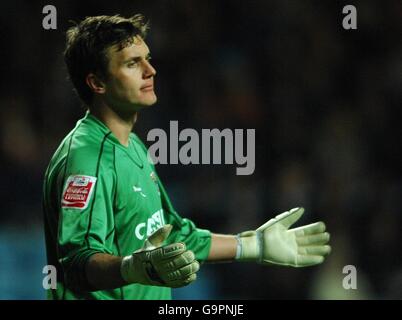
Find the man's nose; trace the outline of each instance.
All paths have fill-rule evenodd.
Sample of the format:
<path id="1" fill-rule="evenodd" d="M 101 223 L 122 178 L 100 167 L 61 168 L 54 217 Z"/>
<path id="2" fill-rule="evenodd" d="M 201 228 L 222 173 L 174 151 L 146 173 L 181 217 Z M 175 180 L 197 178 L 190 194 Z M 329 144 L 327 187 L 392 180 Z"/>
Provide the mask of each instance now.
<path id="1" fill-rule="evenodd" d="M 145 61 L 144 64 L 144 78 L 148 78 L 152 77 L 156 75 L 156 71 L 152 65 L 151 65 L 149 61 Z"/>

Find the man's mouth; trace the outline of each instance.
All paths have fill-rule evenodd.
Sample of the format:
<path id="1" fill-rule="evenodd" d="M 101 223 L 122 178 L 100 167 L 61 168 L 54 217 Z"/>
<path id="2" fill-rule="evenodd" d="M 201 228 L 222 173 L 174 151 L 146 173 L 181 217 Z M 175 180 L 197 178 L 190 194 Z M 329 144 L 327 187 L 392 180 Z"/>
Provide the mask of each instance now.
<path id="1" fill-rule="evenodd" d="M 145 92 L 149 91 L 153 91 L 154 87 L 153 84 L 151 84 L 141 87 L 140 91 L 141 90 L 142 91 L 147 91 Z"/>

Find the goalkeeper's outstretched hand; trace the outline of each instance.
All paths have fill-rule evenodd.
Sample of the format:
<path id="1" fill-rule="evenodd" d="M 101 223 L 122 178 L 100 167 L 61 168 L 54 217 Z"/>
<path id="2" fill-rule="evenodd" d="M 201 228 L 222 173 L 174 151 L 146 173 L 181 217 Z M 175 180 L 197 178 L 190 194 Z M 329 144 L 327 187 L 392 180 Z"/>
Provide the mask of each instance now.
<path id="1" fill-rule="evenodd" d="M 318 222 L 293 229 L 289 229 L 304 213 L 304 208 L 294 208 L 275 217 L 253 231 L 248 231 L 240 233 L 237 237 L 238 241 L 238 247 L 236 259 L 240 261 L 256 261 L 262 264 L 271 264 L 298 267 L 303 267 L 316 265 L 322 263 L 331 250 L 331 247 L 327 244 L 330 238 L 329 232 L 325 232 L 326 227 L 323 222 Z"/>

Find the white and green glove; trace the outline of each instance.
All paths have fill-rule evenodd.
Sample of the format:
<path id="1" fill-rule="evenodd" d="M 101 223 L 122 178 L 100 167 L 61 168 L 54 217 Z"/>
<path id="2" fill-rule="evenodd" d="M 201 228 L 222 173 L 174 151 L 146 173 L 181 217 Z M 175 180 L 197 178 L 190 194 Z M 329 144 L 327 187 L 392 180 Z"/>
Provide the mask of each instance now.
<path id="1" fill-rule="evenodd" d="M 172 225 L 164 225 L 150 236 L 145 242 L 143 247 L 132 254 L 123 258 L 120 269 L 122 277 L 127 283 L 138 283 L 147 285 L 171 287 L 174 288 L 185 286 L 196 280 L 196 273 L 199 269 L 199 263 L 195 259 L 194 253 L 186 248 L 185 243 L 175 243 L 168 245 L 162 246 L 162 243 L 166 240 L 172 229 Z"/>
<path id="2" fill-rule="evenodd" d="M 331 246 L 327 245 L 330 237 L 329 233 L 325 231 L 326 227 L 323 221 L 292 229 L 288 229 L 304 214 L 304 208 L 294 208 L 277 216 L 255 230 L 243 232 L 237 235 L 238 245 L 236 257 L 237 261 L 255 261 L 264 264 L 271 264 L 298 267 L 303 267 L 316 265 L 322 263 L 331 250 Z"/>

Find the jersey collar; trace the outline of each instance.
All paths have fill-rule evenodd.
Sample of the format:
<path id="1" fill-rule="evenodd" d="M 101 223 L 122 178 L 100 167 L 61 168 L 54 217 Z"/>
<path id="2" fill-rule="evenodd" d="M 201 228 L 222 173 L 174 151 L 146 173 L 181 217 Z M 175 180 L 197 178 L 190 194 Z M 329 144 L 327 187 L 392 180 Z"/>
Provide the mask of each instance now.
<path id="1" fill-rule="evenodd" d="M 125 151 L 129 157 L 136 165 L 142 169 L 144 165 L 143 164 L 137 150 L 136 149 L 137 160 L 129 150 L 129 147 L 126 147 L 120 143 L 120 142 L 110 129 L 100 120 L 95 116 L 88 111 L 87 110 L 85 117 L 83 118 L 96 124 L 99 129 L 105 134 L 109 134 L 107 138 L 109 140 L 115 145 L 119 148 Z M 131 134 L 130 133 L 129 139 L 131 145 L 133 142 L 133 138 Z"/>

